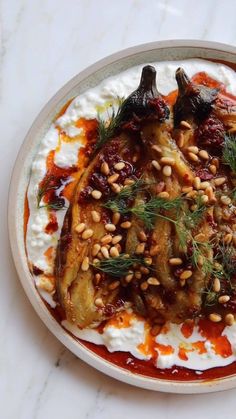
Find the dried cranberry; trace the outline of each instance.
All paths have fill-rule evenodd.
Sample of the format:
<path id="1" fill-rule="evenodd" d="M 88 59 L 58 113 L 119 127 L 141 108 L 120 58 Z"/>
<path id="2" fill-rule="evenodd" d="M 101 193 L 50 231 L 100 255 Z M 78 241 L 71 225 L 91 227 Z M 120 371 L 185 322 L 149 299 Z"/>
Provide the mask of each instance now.
<path id="1" fill-rule="evenodd" d="M 166 103 L 161 96 L 148 100 L 148 104 L 151 110 L 152 110 L 155 112 L 155 116 L 157 117 L 159 121 L 163 121 L 168 118 L 169 114 L 169 110 L 166 104 Z"/>
<path id="2" fill-rule="evenodd" d="M 39 275 L 43 274 L 43 270 L 42 270 L 36 266 L 33 266 L 32 270 L 34 275 L 38 276 Z"/>
<path id="3" fill-rule="evenodd" d="M 81 204 L 88 200 L 90 197 L 92 191 L 92 187 L 88 186 L 87 187 L 83 189 L 80 193 L 79 197 L 78 202 Z"/>
<path id="4" fill-rule="evenodd" d="M 195 173 L 198 178 L 199 176 L 201 180 L 206 181 L 204 180 L 209 180 L 213 178 L 213 175 L 206 169 L 201 169 L 197 170 L 196 173 Z"/>
<path id="5" fill-rule="evenodd" d="M 203 121 L 195 132 L 197 143 L 199 145 L 202 147 L 210 147 L 213 154 L 219 154 L 222 148 L 224 140 L 225 131 L 223 123 L 217 118 L 214 116 L 210 116 Z"/>
<path id="6" fill-rule="evenodd" d="M 103 174 L 99 173 L 93 173 L 93 174 L 90 179 L 90 185 L 95 189 L 97 189 L 102 192 L 103 196 L 108 196 L 110 193 L 110 188 L 107 182 L 107 179 Z"/>

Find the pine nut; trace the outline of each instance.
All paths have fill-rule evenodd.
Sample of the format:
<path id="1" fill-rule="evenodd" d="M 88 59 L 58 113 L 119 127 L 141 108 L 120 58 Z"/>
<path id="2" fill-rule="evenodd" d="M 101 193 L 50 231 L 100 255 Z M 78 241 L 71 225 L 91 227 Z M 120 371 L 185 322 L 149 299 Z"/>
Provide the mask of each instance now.
<path id="1" fill-rule="evenodd" d="M 221 286 L 220 280 L 218 278 L 214 278 L 213 285 L 213 291 L 216 292 L 220 292 Z"/>
<path id="2" fill-rule="evenodd" d="M 101 252 L 105 259 L 109 259 L 109 254 L 108 249 L 104 246 L 101 247 Z"/>
<path id="3" fill-rule="evenodd" d="M 182 148 L 184 145 L 184 141 L 185 143 L 184 138 L 184 136 L 182 132 L 181 131 L 178 139 L 179 140 L 177 140 L 179 148 Z"/>
<path id="4" fill-rule="evenodd" d="M 209 155 L 207 151 L 205 150 L 200 150 L 198 154 L 200 158 L 202 158 L 204 160 L 208 160 L 209 159 Z"/>
<path id="5" fill-rule="evenodd" d="M 223 295 L 218 298 L 218 302 L 221 304 L 223 304 L 229 301 L 230 300 L 230 296 L 226 295 Z"/>
<path id="6" fill-rule="evenodd" d="M 140 243 L 136 246 L 135 253 L 138 254 L 143 254 L 144 252 L 146 243 Z"/>
<path id="7" fill-rule="evenodd" d="M 119 212 L 115 212 L 112 216 L 112 221 L 114 225 L 117 225 L 119 223 L 120 219 L 121 216 Z"/>
<path id="8" fill-rule="evenodd" d="M 94 199 L 99 200 L 100 199 L 102 195 L 101 191 L 95 190 L 93 190 L 91 194 Z"/>
<path id="9" fill-rule="evenodd" d="M 112 242 L 112 236 L 109 234 L 107 234 L 103 236 L 100 240 L 100 241 L 103 245 L 110 244 L 108 243 Z"/>
<path id="10" fill-rule="evenodd" d="M 189 146 L 187 149 L 187 151 L 193 153 L 194 154 L 198 154 L 199 150 L 200 149 L 196 146 Z"/>
<path id="11" fill-rule="evenodd" d="M 190 192 L 186 194 L 186 198 L 195 198 L 197 195 L 197 191 L 195 190 L 191 191 Z"/>
<path id="12" fill-rule="evenodd" d="M 126 180 L 125 178 L 124 184 L 125 186 L 129 186 L 135 183 L 136 182 L 132 179 L 127 178 Z"/>
<path id="13" fill-rule="evenodd" d="M 154 160 L 152 161 L 152 165 L 156 170 L 160 171 L 161 169 L 161 167 L 159 163 L 157 162 L 159 161 Z"/>
<path id="14" fill-rule="evenodd" d="M 224 177 L 220 177 L 215 179 L 214 178 L 214 182 L 215 186 L 219 186 L 223 185 L 226 181 L 226 178 Z"/>
<path id="15" fill-rule="evenodd" d="M 114 245 L 117 249 L 119 253 L 120 253 L 122 249 L 119 243 L 118 243 Z"/>
<path id="16" fill-rule="evenodd" d="M 169 260 L 169 264 L 173 266 L 177 266 L 182 264 L 183 262 L 184 261 L 180 258 L 170 258 Z"/>
<path id="17" fill-rule="evenodd" d="M 198 233 L 198 234 L 194 236 L 194 239 L 199 242 L 204 242 L 205 240 L 205 235 L 202 233 Z"/>
<path id="18" fill-rule="evenodd" d="M 192 276 L 193 272 L 190 270 L 186 270 L 182 272 L 180 276 L 181 281 L 183 278 L 184 280 L 188 279 Z"/>
<path id="19" fill-rule="evenodd" d="M 216 313 L 211 313 L 209 316 L 209 318 L 211 321 L 216 323 L 221 321 L 222 319 L 221 315 L 220 315 Z"/>
<path id="20" fill-rule="evenodd" d="M 225 235 L 223 239 L 223 242 L 226 244 L 230 244 L 232 240 L 233 236 L 232 233 L 229 233 Z"/>
<path id="21" fill-rule="evenodd" d="M 114 165 L 115 170 L 121 171 L 119 170 L 121 170 L 125 167 L 125 163 L 123 162 L 119 162 Z"/>
<path id="22" fill-rule="evenodd" d="M 205 189 L 205 193 L 206 193 L 209 199 L 209 202 L 210 200 L 212 204 L 213 203 L 217 201 L 215 195 L 213 191 L 213 188 L 210 186 Z"/>
<path id="23" fill-rule="evenodd" d="M 228 196 L 224 195 L 222 195 L 220 199 L 221 202 L 225 205 L 230 205 L 231 204 L 231 200 Z"/>
<path id="24" fill-rule="evenodd" d="M 101 173 L 107 176 L 110 172 L 109 166 L 108 166 L 107 162 L 103 162 L 101 165 L 100 169 Z"/>
<path id="25" fill-rule="evenodd" d="M 198 258 L 197 263 L 199 266 L 203 266 L 204 262 L 204 257 L 201 255 L 199 255 Z"/>
<path id="26" fill-rule="evenodd" d="M 97 243 L 93 245 L 92 251 L 92 255 L 93 257 L 97 256 L 98 252 L 100 251 L 101 247 L 101 246 Z"/>
<path id="27" fill-rule="evenodd" d="M 168 192 L 164 191 L 162 193 L 161 191 L 158 195 L 158 197 L 165 199 L 168 199 L 170 195 L 169 194 Z"/>
<path id="28" fill-rule="evenodd" d="M 144 266 L 142 266 L 141 265 L 140 270 L 141 273 L 146 275 L 149 274 L 150 270 L 149 272 L 149 269 Z"/>
<path id="29" fill-rule="evenodd" d="M 163 175 L 168 176 L 166 177 L 170 177 L 172 173 L 172 169 L 171 166 L 167 165 L 163 167 L 162 171 Z"/>
<path id="30" fill-rule="evenodd" d="M 109 184 L 113 184 L 111 183 L 117 182 L 115 181 L 119 178 L 119 174 L 117 173 L 114 174 L 110 176 L 109 176 L 107 180 Z"/>
<path id="31" fill-rule="evenodd" d="M 110 232 L 114 232 L 116 230 L 116 226 L 115 225 L 111 223 L 107 223 L 106 225 L 105 223 L 105 229 Z"/>
<path id="32" fill-rule="evenodd" d="M 184 129 L 191 129 L 192 128 L 191 125 L 186 121 L 184 120 L 180 122 L 180 127 Z"/>
<path id="33" fill-rule="evenodd" d="M 160 161 L 162 164 L 167 165 L 174 166 L 175 164 L 176 163 L 174 158 L 168 157 L 162 157 L 160 160 Z"/>
<path id="34" fill-rule="evenodd" d="M 100 260 L 98 258 L 94 258 L 93 260 L 93 264 L 96 265 L 100 263 Z M 100 274 L 99 273 L 99 275 L 100 275 Z M 95 274 L 95 276 L 96 276 L 96 275 Z"/>
<path id="35" fill-rule="evenodd" d="M 125 276 L 125 281 L 128 283 L 130 283 L 132 280 L 134 276 L 134 273 L 133 272 L 128 274 Z"/>
<path id="36" fill-rule="evenodd" d="M 86 229 L 82 234 L 82 239 L 86 240 L 92 237 L 94 233 L 95 232 L 91 229 Z"/>
<path id="37" fill-rule="evenodd" d="M 150 285 L 154 285 L 155 286 L 160 285 L 160 281 L 156 278 L 154 277 L 150 277 L 147 279 L 147 283 Z"/>
<path id="38" fill-rule="evenodd" d="M 184 287 L 186 283 L 186 280 L 184 279 L 180 279 L 180 281 L 179 282 L 181 287 Z"/>
<path id="39" fill-rule="evenodd" d="M 146 233 L 142 230 L 138 233 L 138 237 L 140 241 L 145 241 L 143 242 L 147 241 L 147 237 Z"/>
<path id="40" fill-rule="evenodd" d="M 147 281 L 145 281 L 141 283 L 140 287 L 142 291 L 143 291 L 147 290 L 149 283 L 148 285 Z"/>
<path id="41" fill-rule="evenodd" d="M 120 282 L 118 281 L 114 281 L 110 284 L 109 284 L 108 288 L 110 289 L 108 290 L 115 290 L 116 289 L 120 286 Z"/>
<path id="42" fill-rule="evenodd" d="M 140 280 L 142 277 L 142 275 L 141 271 L 135 271 L 135 275 L 134 273 L 136 279 Z"/>
<path id="43" fill-rule="evenodd" d="M 96 298 L 94 302 L 94 304 L 98 307 L 104 307 L 104 304 L 102 298 Z"/>
<path id="44" fill-rule="evenodd" d="M 112 183 L 111 186 L 112 191 L 115 193 L 119 193 L 121 191 L 121 187 L 116 183 Z"/>
<path id="45" fill-rule="evenodd" d="M 149 266 L 152 264 L 152 258 L 151 257 L 147 257 L 145 258 L 144 259 L 144 263 Z"/>
<path id="46" fill-rule="evenodd" d="M 100 222 L 101 220 L 101 216 L 97 211 L 93 210 L 91 213 L 92 218 L 94 222 Z"/>
<path id="47" fill-rule="evenodd" d="M 95 283 L 97 286 L 100 282 L 102 278 L 100 273 L 96 273 L 95 276 Z M 93 264 L 96 264 L 95 259 L 93 260 Z M 97 259 L 98 262 L 96 263 L 100 263 L 99 262 Z"/>
<path id="48" fill-rule="evenodd" d="M 206 188 L 211 186 L 209 182 L 205 181 L 204 181 L 200 183 L 200 189 L 206 189 Z"/>
<path id="49" fill-rule="evenodd" d="M 234 315 L 230 313 L 226 315 L 224 319 L 226 324 L 230 326 L 234 324 L 235 318 L 234 320 Z"/>
<path id="50" fill-rule="evenodd" d="M 125 229 L 129 229 L 131 226 L 131 222 L 130 221 L 126 221 L 120 224 L 121 228 Z"/>
<path id="51" fill-rule="evenodd" d="M 195 162 L 198 162 L 199 160 L 198 156 L 196 154 L 189 152 L 188 155 L 189 159 Z"/>
<path id="52" fill-rule="evenodd" d="M 192 191 L 193 189 L 193 187 L 191 186 L 183 186 L 181 190 L 183 193 L 188 193 Z"/>
<path id="53" fill-rule="evenodd" d="M 89 258 L 87 257 L 85 257 L 82 262 L 81 266 L 81 270 L 85 272 L 86 271 L 88 271 L 89 267 Z"/>
<path id="54" fill-rule="evenodd" d="M 112 240 L 112 244 L 114 244 L 114 245 L 118 243 L 122 240 L 122 236 L 121 235 L 117 235 L 113 237 Z"/>
<path id="55" fill-rule="evenodd" d="M 153 145 L 151 148 L 152 148 L 152 150 L 156 151 L 156 152 L 161 154 L 162 153 L 162 149 L 157 145 Z"/>
<path id="56" fill-rule="evenodd" d="M 216 174 L 217 170 L 216 166 L 214 165 L 210 165 L 209 168 L 210 172 L 214 175 Z"/>
<path id="57" fill-rule="evenodd" d="M 86 226 L 85 223 L 80 223 L 75 227 L 75 231 L 79 234 L 82 233 L 85 229 Z"/>
<path id="58" fill-rule="evenodd" d="M 150 256 L 155 256 L 159 253 L 160 249 L 159 245 L 153 245 L 155 246 L 151 246 L 150 249 Z"/>
<path id="59" fill-rule="evenodd" d="M 199 190 L 201 185 L 201 181 L 200 177 L 195 177 L 193 181 L 193 185 L 195 189 Z"/>
<path id="60" fill-rule="evenodd" d="M 211 164 L 216 166 L 217 170 L 219 167 L 219 159 L 215 157 L 211 160 Z"/>
<path id="61" fill-rule="evenodd" d="M 119 256 L 119 252 L 117 248 L 113 246 L 113 247 L 110 248 L 110 255 L 113 259 L 113 257 L 118 257 Z"/>
<path id="62" fill-rule="evenodd" d="M 203 203 L 207 203 L 209 200 L 208 196 L 204 194 L 201 196 L 201 200 Z"/>

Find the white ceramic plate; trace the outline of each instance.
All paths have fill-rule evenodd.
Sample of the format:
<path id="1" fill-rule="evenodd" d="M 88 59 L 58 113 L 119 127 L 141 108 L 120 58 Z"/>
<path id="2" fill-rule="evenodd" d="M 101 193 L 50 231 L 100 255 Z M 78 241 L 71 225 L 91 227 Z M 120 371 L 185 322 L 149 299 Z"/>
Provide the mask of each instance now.
<path id="1" fill-rule="evenodd" d="M 149 62 L 169 60 L 179 60 L 189 58 L 197 58 L 221 60 L 236 63 L 236 48 L 223 44 L 200 41 L 176 41 L 172 41 L 150 43 L 127 49 L 112 55 L 94 64 L 76 76 L 70 81 L 48 102 L 34 122 L 25 139 L 17 158 L 14 169 L 10 188 L 8 212 L 10 241 L 14 260 L 19 277 L 27 295 L 37 313 L 53 334 L 69 349 L 82 360 L 106 374 L 122 381 L 140 387 L 153 390 L 176 393 L 204 393 L 228 389 L 236 386 L 236 375 L 209 381 L 190 381 L 186 382 L 175 380 L 156 379 L 132 373 L 107 361 L 95 354 L 67 333 L 53 317 L 41 299 L 36 289 L 28 268 L 24 245 L 23 228 L 24 200 L 29 178 L 32 161 L 42 137 L 49 127 L 54 117 L 62 107 L 70 98 L 78 95 L 90 88 L 95 86 L 108 76 L 115 75 L 135 65 Z"/>

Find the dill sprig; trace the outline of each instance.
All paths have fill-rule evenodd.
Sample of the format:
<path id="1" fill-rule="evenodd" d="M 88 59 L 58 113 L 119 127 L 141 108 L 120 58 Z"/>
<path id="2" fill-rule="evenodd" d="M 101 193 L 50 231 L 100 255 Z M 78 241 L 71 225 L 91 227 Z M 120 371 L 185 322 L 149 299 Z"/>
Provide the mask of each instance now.
<path id="1" fill-rule="evenodd" d="M 142 258 L 131 255 L 133 256 L 131 256 L 127 254 L 121 254 L 118 256 L 113 258 L 107 259 L 102 260 L 92 265 L 93 266 L 97 269 L 113 277 L 118 278 L 125 276 L 129 273 L 130 267 L 131 269 L 134 264 L 139 263 L 144 264 L 144 260 Z"/>
<path id="2" fill-rule="evenodd" d="M 37 199 L 37 208 L 46 208 L 49 210 L 55 210 L 55 211 L 63 209 L 67 209 L 64 198 L 60 197 L 57 198 L 57 200 L 47 203 L 42 204 L 42 201 L 44 197 L 49 191 L 56 190 L 60 187 L 59 186 L 56 182 L 57 179 L 52 175 L 46 178 L 42 183 L 38 190 Z"/>
<path id="3" fill-rule="evenodd" d="M 197 196 L 196 198 L 196 202 L 195 203 L 196 207 L 193 211 L 189 210 L 189 209 L 184 212 L 183 221 L 184 224 L 187 229 L 191 229 L 196 227 L 199 224 L 203 217 L 206 210 L 206 207 L 203 201 L 201 196 Z"/>
<path id="4" fill-rule="evenodd" d="M 112 110 L 110 116 L 108 112 L 108 119 L 106 120 L 102 118 L 100 114 L 98 114 L 98 136 L 95 148 L 95 152 L 96 151 L 102 147 L 108 140 L 114 136 L 116 130 L 119 126 L 122 120 L 123 113 L 122 110 L 122 105 L 124 101 L 124 99 L 119 97 L 117 99 L 118 105 L 118 109 L 116 110 L 112 105 Z"/>
<path id="5" fill-rule="evenodd" d="M 236 137 L 232 135 L 228 134 L 225 137 L 224 145 L 223 150 L 222 156 L 223 158 L 223 163 L 229 166 L 233 172 L 236 172 Z"/>

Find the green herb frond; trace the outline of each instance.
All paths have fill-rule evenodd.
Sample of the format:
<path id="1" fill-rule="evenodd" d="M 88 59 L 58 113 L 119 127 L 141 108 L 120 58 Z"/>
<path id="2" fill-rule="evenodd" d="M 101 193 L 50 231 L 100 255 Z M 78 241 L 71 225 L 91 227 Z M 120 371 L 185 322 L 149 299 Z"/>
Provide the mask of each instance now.
<path id="1" fill-rule="evenodd" d="M 113 277 L 119 278 L 124 276 L 128 274 L 130 269 L 134 266 L 133 265 L 138 263 L 140 264 L 144 264 L 144 260 L 142 258 L 134 256 L 133 254 L 132 256 L 125 254 L 121 254 L 118 256 L 113 258 L 107 259 L 102 260 L 92 265 L 93 266 L 97 269 Z"/>
<path id="2" fill-rule="evenodd" d="M 222 156 L 223 158 L 223 163 L 229 166 L 233 172 L 236 172 L 236 138 L 234 135 L 226 134 L 224 144 Z"/>

